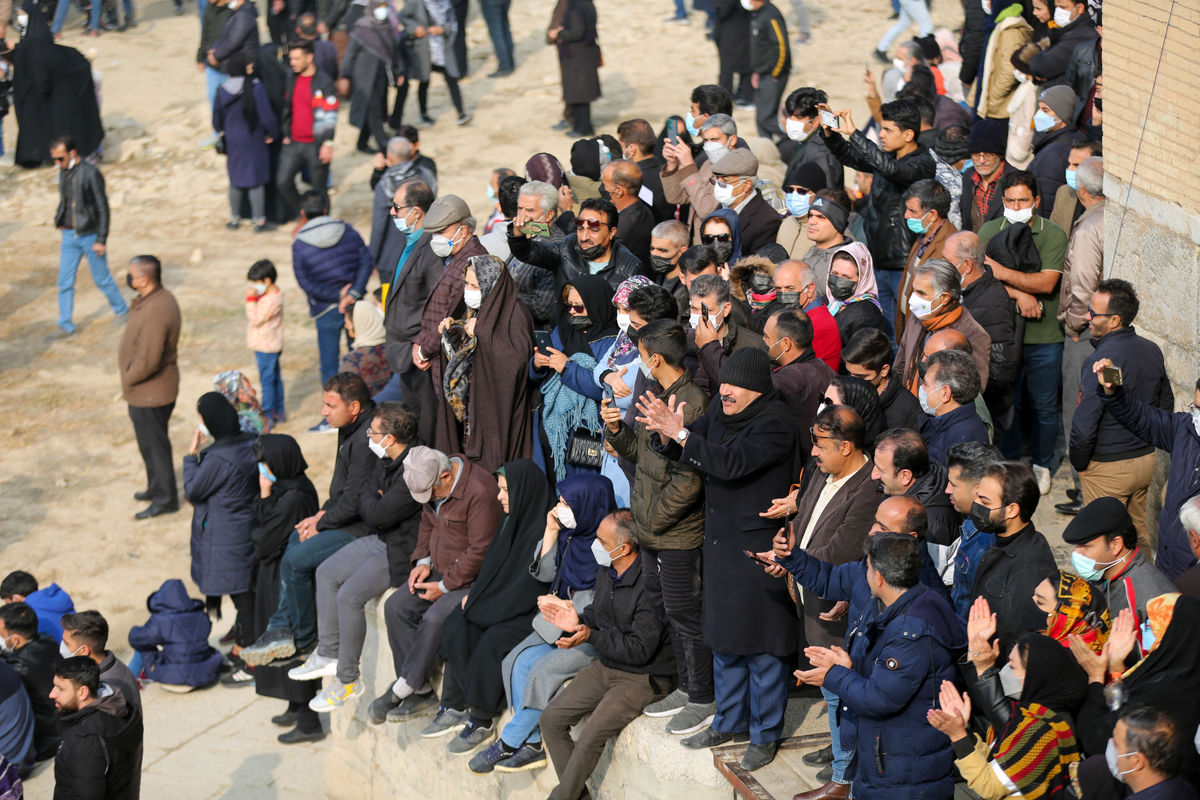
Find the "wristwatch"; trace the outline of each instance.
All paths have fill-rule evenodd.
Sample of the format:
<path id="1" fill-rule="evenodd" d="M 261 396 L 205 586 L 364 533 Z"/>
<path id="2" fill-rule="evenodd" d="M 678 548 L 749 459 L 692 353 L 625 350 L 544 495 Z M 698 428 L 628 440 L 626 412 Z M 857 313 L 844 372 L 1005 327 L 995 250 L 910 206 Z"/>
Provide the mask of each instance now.
<path id="1" fill-rule="evenodd" d="M 674 437 L 681 445 L 685 443 L 689 432 L 687 428 L 682 428 Z"/>

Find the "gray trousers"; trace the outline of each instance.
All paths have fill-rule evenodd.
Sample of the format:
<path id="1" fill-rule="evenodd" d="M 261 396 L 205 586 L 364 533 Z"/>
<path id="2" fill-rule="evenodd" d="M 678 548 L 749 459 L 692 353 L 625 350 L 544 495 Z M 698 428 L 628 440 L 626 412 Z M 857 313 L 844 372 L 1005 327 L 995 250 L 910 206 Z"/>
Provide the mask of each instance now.
<path id="1" fill-rule="evenodd" d="M 320 564 L 315 573 L 318 632 L 318 654 L 327 658 L 336 658 L 338 662 L 337 679 L 347 686 L 359 679 L 359 664 L 366 633 L 365 603 L 385 592 L 389 584 L 389 572 L 385 543 L 376 535 L 369 535 L 350 542 Z"/>
<path id="2" fill-rule="evenodd" d="M 779 138 L 781 132 L 777 114 L 790 73 L 784 72 L 778 78 L 772 77 L 768 74 L 758 74 L 759 83 L 754 96 L 756 118 L 758 135 L 773 141 Z"/>
<path id="3" fill-rule="evenodd" d="M 1077 343 L 1068 335 L 1064 337 L 1064 345 L 1062 365 L 1062 401 L 1063 425 L 1068 447 L 1073 419 L 1081 387 L 1081 370 L 1085 361 L 1090 357 L 1094 350 L 1085 330 Z M 1077 474 L 1067 461 L 1073 480 L 1075 489 L 1080 490 L 1080 481 Z M 1095 383 L 1082 386 L 1087 391 L 1095 391 Z"/>
<path id="4" fill-rule="evenodd" d="M 384 605 L 385 620 L 396 673 L 415 691 L 425 686 L 438 659 L 443 624 L 450 612 L 461 603 L 468 590 L 463 588 L 450 591 L 431 603 L 409 592 L 407 586 L 402 586 L 388 598 Z M 434 571 L 427 580 L 436 582 L 440 577 Z"/>
<path id="5" fill-rule="evenodd" d="M 791 4 L 796 16 L 798 33 L 804 35 L 811 35 L 811 30 L 806 9 L 803 0 L 791 0 Z"/>

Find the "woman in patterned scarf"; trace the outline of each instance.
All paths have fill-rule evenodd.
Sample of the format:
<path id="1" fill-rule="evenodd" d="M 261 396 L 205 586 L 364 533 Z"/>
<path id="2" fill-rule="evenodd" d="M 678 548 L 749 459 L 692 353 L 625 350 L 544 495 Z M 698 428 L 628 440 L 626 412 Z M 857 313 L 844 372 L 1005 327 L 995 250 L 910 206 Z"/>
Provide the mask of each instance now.
<path id="1" fill-rule="evenodd" d="M 1094 590 L 1090 584 L 1078 575 L 1064 570 L 1054 570 L 1035 589 L 1033 599 L 1038 608 L 1047 614 L 1047 626 L 1045 634 L 1069 648 L 1069 636 L 1079 636 L 1088 647 L 1097 653 L 1101 652 L 1108 637 L 1112 622 L 1104 596 Z"/>
<path id="2" fill-rule="evenodd" d="M 842 343 L 848 342 L 857 331 L 868 328 L 875 328 L 887 334 L 886 323 L 878 301 L 878 292 L 872 257 L 865 245 L 860 242 L 853 242 L 837 249 L 831 259 L 826 288 L 828 309 L 837 324 Z"/>
<path id="3" fill-rule="evenodd" d="M 240 431 L 257 435 L 270 432 L 271 423 L 264 415 L 252 383 L 241 371 L 231 370 L 217 374 L 214 379 L 214 388 L 237 410 Z"/>

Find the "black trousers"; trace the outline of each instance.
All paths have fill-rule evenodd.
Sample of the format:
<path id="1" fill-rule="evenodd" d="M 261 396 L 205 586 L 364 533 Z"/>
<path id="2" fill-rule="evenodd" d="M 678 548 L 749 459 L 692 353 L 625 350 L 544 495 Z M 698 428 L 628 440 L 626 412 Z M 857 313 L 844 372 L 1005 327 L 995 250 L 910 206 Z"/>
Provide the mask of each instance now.
<path id="1" fill-rule="evenodd" d="M 669 629 L 669 638 L 676 661 L 678 686 L 687 693 L 689 702 L 703 704 L 714 703 L 713 659 L 711 650 L 704 644 L 702 632 L 701 599 L 702 590 L 701 573 L 701 549 L 679 550 L 653 550 L 643 546 L 641 550 L 642 566 L 648 592 L 657 599 L 651 602 L 661 602 L 662 612 Z"/>
<path id="2" fill-rule="evenodd" d="M 400 374 L 403 400 L 416 412 L 418 420 L 418 433 L 421 443 L 431 447 L 434 445 L 436 421 L 436 397 L 430 372 L 421 370 L 414 366 Z"/>
<path id="3" fill-rule="evenodd" d="M 591 118 L 590 103 L 575 103 L 568 106 L 574 131 L 582 135 L 591 136 L 595 134 Z"/>
<path id="4" fill-rule="evenodd" d="M 282 146 L 276 183 L 280 196 L 294 214 L 298 211 L 300 203 L 300 195 L 296 188 L 295 179 L 307 166 L 312 180 L 312 189 L 325 194 L 330 165 L 321 162 L 319 155 L 319 146 L 314 142 L 297 142 L 293 141 Z"/>
<path id="5" fill-rule="evenodd" d="M 384 71 L 381 69 L 377 71 L 375 83 L 372 87 L 364 124 L 360 131 L 357 143 L 358 148 L 362 149 L 368 146 L 369 137 L 373 135 L 379 152 L 386 152 L 388 137 L 384 124 L 387 114 L 387 100 L 388 86 Z"/>
<path id="6" fill-rule="evenodd" d="M 178 499 L 171 445 L 168 434 L 168 423 L 174 407 L 173 403 L 164 406 L 154 407 L 127 407 L 133 425 L 136 439 L 147 472 L 147 488 L 152 503 L 159 505 L 177 505 Z"/>

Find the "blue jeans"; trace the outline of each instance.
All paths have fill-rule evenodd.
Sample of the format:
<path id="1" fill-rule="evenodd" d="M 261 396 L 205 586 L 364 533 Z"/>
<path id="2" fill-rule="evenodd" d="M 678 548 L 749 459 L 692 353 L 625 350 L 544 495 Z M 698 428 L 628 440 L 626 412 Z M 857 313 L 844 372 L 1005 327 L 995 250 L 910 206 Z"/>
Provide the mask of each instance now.
<path id="1" fill-rule="evenodd" d="M 255 353 L 262 389 L 261 407 L 263 412 L 274 421 L 281 421 L 286 419 L 284 404 L 284 389 L 281 375 L 280 362 L 281 353 L 256 352 Z"/>
<path id="2" fill-rule="evenodd" d="M 1031 421 L 1031 460 L 1033 465 L 1054 470 L 1054 450 L 1060 422 L 1059 409 L 1061 371 L 1063 343 L 1024 344 L 1023 357 L 1015 388 L 1015 422 L 1007 432 L 1003 447 L 1006 457 L 1013 459 L 1019 458 L 1021 451 L 1021 431 L 1020 420 L 1027 415 Z"/>
<path id="3" fill-rule="evenodd" d="M 838 784 L 850 783 L 846 779 L 846 771 L 854 751 L 848 751 L 843 748 L 837 719 L 837 707 L 840 699 L 831 692 L 822 687 L 821 692 L 826 702 L 828 714 L 828 721 L 832 737 L 832 746 L 833 758 L 832 767 L 833 773 L 832 780 Z"/>
<path id="4" fill-rule="evenodd" d="M 877 45 L 878 50 L 885 52 L 890 48 L 891 44 L 915 22 L 918 26 L 919 36 L 925 36 L 933 32 L 933 23 L 925 0 L 898 0 L 899 16 L 895 24 L 886 32 Z"/>
<path id="5" fill-rule="evenodd" d="M 688 14 L 684 0 L 675 0 L 675 12 L 674 17 L 677 19 L 688 19 Z"/>
<path id="6" fill-rule="evenodd" d="M 211 115 L 217 92 L 222 83 L 228 78 L 222 73 L 210 65 L 205 64 L 206 93 L 209 110 L 209 118 L 211 121 Z"/>
<path id="7" fill-rule="evenodd" d="M 70 0 L 58 0 L 51 29 L 53 35 L 61 32 L 66 20 L 70 5 Z M 90 30 L 97 30 L 99 26 L 102 6 L 101 0 L 92 0 L 89 22 L 88 26 Z M 126 9 L 127 16 L 129 12 L 129 6 L 127 2 Z"/>
<path id="8" fill-rule="evenodd" d="M 72 322 L 76 276 L 80 260 L 86 255 L 94 282 L 106 297 L 114 313 L 120 315 L 128 312 L 128 307 L 108 269 L 106 256 L 97 254 L 93 249 L 97 239 L 97 234 L 78 235 L 72 230 L 62 230 L 59 271 L 57 284 L 59 312 L 58 326 L 65 331 L 74 333 L 75 327 Z"/>
<path id="9" fill-rule="evenodd" d="M 713 651 L 716 712 L 711 728 L 722 733 L 742 733 L 749 731 L 751 744 L 768 744 L 781 738 L 788 689 L 787 670 L 783 660 L 771 654 L 742 655 L 721 653 Z"/>
<path id="10" fill-rule="evenodd" d="M 508 746 L 515 749 L 527 742 L 533 744 L 539 743 L 541 739 L 539 724 L 541 709 L 527 708 L 522 705 L 526 680 L 538 660 L 556 648 L 548 644 L 539 644 L 527 648 L 518 655 L 515 661 L 511 678 L 512 700 L 514 716 L 503 728 L 500 738 Z"/>
<path id="11" fill-rule="evenodd" d="M 267 630 L 286 629 L 292 631 L 297 649 L 301 649 L 314 641 L 317 636 L 314 579 L 316 569 L 321 563 L 355 538 L 351 534 L 335 529 L 321 531 L 302 543 L 296 530 L 292 532 L 284 555 L 281 562 L 280 577 L 280 599 L 276 610 L 267 624 Z"/>
<path id="12" fill-rule="evenodd" d="M 314 319 L 317 330 L 320 372 L 322 385 L 337 373 L 340 360 L 340 342 L 344 329 L 344 315 L 334 307 Z"/>
<path id="13" fill-rule="evenodd" d="M 878 299 L 887 327 L 886 332 L 893 348 L 897 346 L 895 339 L 896 318 L 896 307 L 900 293 L 900 285 L 904 270 L 891 270 L 877 269 L 875 273 L 877 281 Z"/>
<path id="14" fill-rule="evenodd" d="M 393 373 L 387 384 L 384 385 L 372 398 L 376 403 L 385 402 L 398 402 L 403 400 L 403 388 L 400 373 Z"/>
<path id="15" fill-rule="evenodd" d="M 481 11 L 484 17 L 497 59 L 499 70 L 514 70 L 514 46 L 509 21 L 510 0 L 481 0 Z"/>

